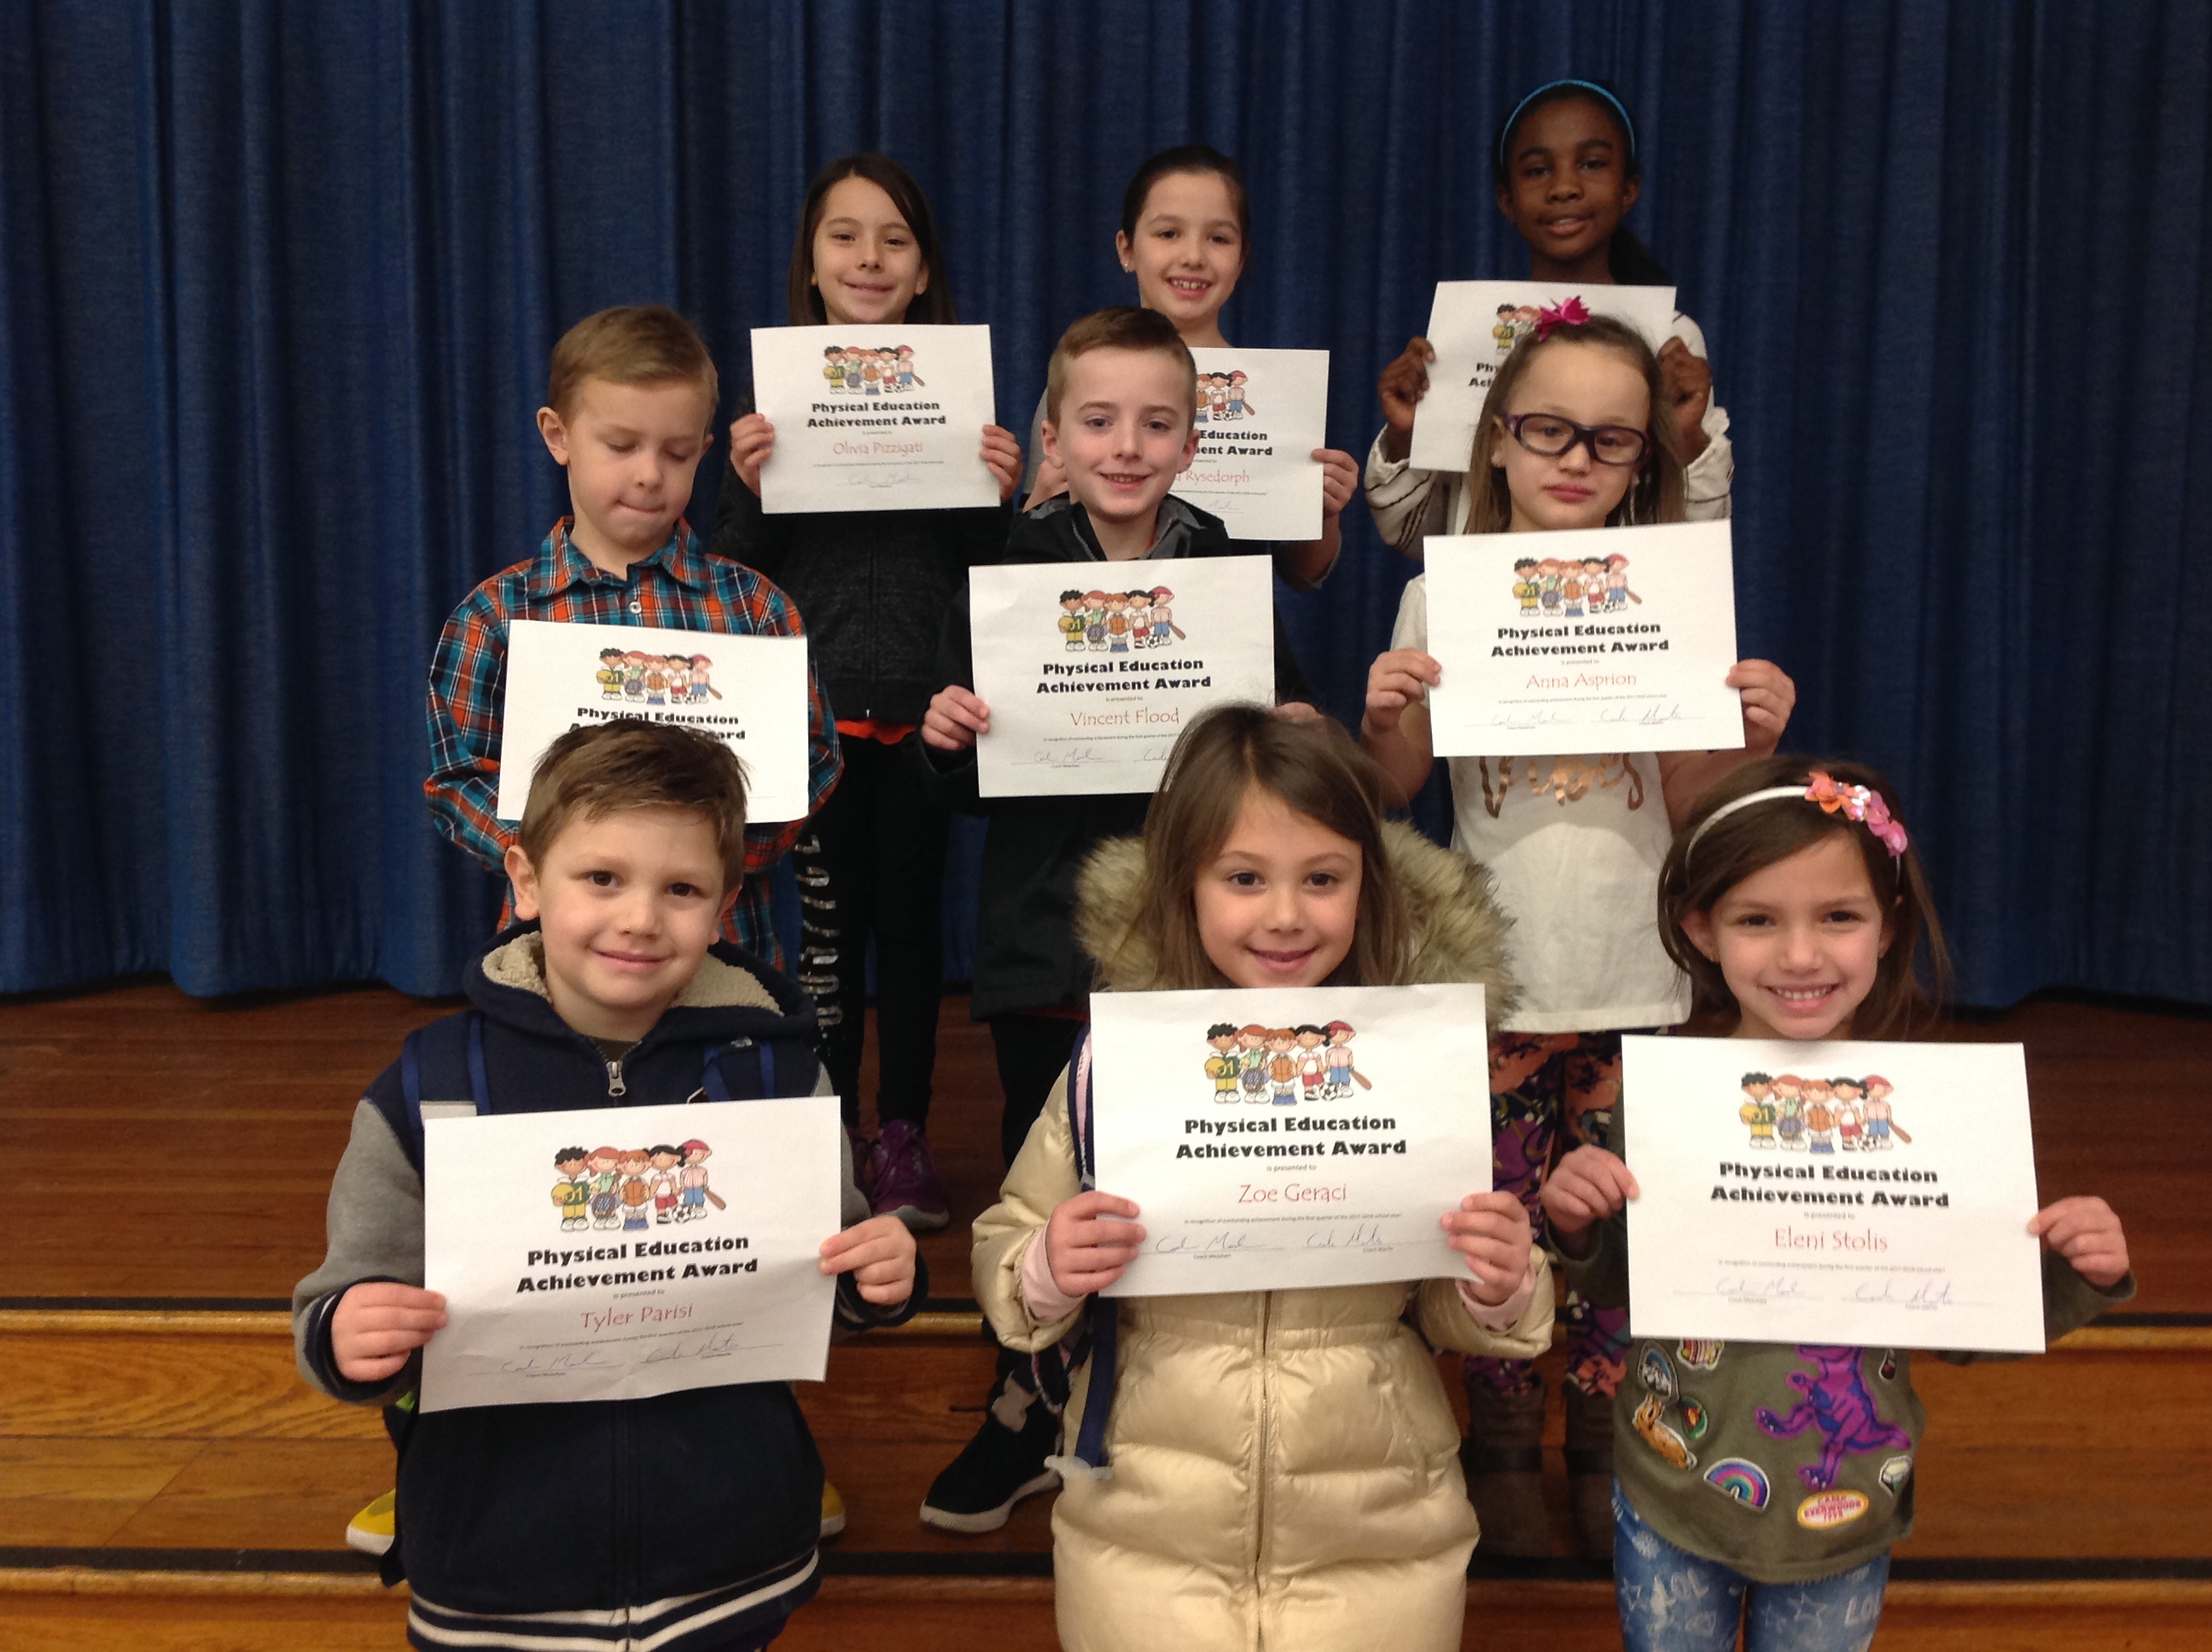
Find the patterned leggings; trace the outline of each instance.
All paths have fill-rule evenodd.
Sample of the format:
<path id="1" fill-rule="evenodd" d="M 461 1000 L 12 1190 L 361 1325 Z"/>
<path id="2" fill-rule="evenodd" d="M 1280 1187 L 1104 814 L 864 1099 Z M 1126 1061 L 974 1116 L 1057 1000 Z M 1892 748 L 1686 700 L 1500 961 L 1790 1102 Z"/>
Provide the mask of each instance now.
<path id="1" fill-rule="evenodd" d="M 1583 1034 L 1498 1034 L 1491 1040 L 1489 1054 L 1496 1186 L 1517 1194 L 1528 1212 L 1535 1239 L 1543 1242 L 1547 1229 L 1540 1193 L 1550 1166 L 1560 1153 L 1576 1145 L 1613 1146 L 1614 1111 L 1620 1090 L 1620 1031 Z M 1624 1374 L 1628 1337 L 1626 1309 L 1596 1308 L 1570 1291 L 1562 1310 L 1566 1331 L 1567 1380 L 1589 1394 L 1610 1399 Z M 1483 1379 L 1501 1393 L 1524 1393 L 1536 1380 L 1530 1362 L 1468 1355 L 1464 1364 L 1468 1377 Z"/>

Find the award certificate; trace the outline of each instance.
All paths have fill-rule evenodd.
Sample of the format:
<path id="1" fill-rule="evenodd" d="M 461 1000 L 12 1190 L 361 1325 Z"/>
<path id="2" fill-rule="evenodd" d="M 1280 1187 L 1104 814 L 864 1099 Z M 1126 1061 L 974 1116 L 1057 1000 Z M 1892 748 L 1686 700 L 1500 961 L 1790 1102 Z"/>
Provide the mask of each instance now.
<path id="1" fill-rule="evenodd" d="M 1435 749 L 1438 756 L 1531 756 L 1571 752 L 1655 752 L 1738 749 L 1745 744 L 1740 695 L 1725 682 L 1736 660 L 1729 524 L 1724 520 L 1555 532 L 1431 538 L 1425 543 L 1430 647 L 1443 673 L 1429 701 Z"/>
<path id="2" fill-rule="evenodd" d="M 425 1412 L 495 1404 L 627 1399 L 738 1382 L 823 1378 L 836 1280 L 820 1271 L 818 1246 L 840 1228 L 839 1111 L 835 1097 L 811 1096 L 726 1102 L 425 1118 L 425 1286 L 446 1295 L 449 1323 L 426 1345 L 420 1404 Z"/>
<path id="3" fill-rule="evenodd" d="M 1091 1089 L 1098 1187 L 1137 1203 L 1147 1240 L 1110 1295 L 1168 1295 L 1347 1285 L 1431 1278 L 1471 1278 L 1463 1254 L 1449 1249 L 1439 1218 L 1468 1195 L 1492 1187 L 1484 992 L 1477 984 L 1382 988 L 1315 988 L 1099 993 L 1091 998 Z"/>
<path id="4" fill-rule="evenodd" d="M 746 770 L 748 820 L 757 823 L 800 819 L 809 813 L 807 657 L 804 636 L 757 636 L 603 624 L 516 621 L 510 626 L 502 716 L 497 816 L 507 822 L 522 818 L 537 762 L 555 739 L 572 728 L 621 716 L 679 724 L 717 736 L 743 761 Z"/>
<path id="5" fill-rule="evenodd" d="M 1328 357 L 1327 350 L 1205 349 L 1193 350 L 1198 374 L 1195 416 L 1200 444 L 1195 459 L 1174 486 L 1176 495 L 1220 518 L 1232 539 L 1300 542 L 1317 539 L 1322 532 L 1322 468 L 1310 455 L 1325 442 Z"/>
<path id="6" fill-rule="evenodd" d="M 990 709 L 991 730 L 978 741 L 979 785 L 983 797 L 1152 792 L 1181 730 L 1202 710 L 1226 701 L 1274 702 L 1273 568 L 1265 556 L 1000 565 L 970 570 L 970 606 L 975 691 Z"/>
<path id="7" fill-rule="evenodd" d="M 2039 1242 L 2027 1230 L 2038 1206 L 2023 1049 L 2018 1045 L 1774 1042 L 1636 1036 L 1624 1040 L 1623 1110 L 1628 1161 L 1641 1193 L 1626 1208 L 1634 1336 L 2029 1352 L 2045 1348 Z"/>
<path id="8" fill-rule="evenodd" d="M 995 421 L 989 330 L 982 325 L 878 325 L 756 328 L 752 333 L 755 405 L 775 428 L 775 446 L 760 472 L 762 508 L 765 513 L 992 507 L 1000 503 L 1000 483 L 980 456 L 982 428 Z"/>

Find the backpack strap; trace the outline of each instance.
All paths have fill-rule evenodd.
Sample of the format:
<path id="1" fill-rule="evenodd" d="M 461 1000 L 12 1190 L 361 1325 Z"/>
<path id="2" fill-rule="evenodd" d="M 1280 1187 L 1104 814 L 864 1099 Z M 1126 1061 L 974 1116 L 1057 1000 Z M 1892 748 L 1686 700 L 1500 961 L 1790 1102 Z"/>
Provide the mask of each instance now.
<path id="1" fill-rule="evenodd" d="M 1095 1128 L 1091 1104 L 1092 1050 L 1090 1026 L 1086 1023 L 1078 1036 L 1070 1057 L 1067 1104 L 1079 1183 L 1083 1191 L 1096 1190 Z"/>
<path id="2" fill-rule="evenodd" d="M 1110 1478 L 1104 1436 L 1110 1414 L 1117 1368 L 1118 1311 L 1114 1302 L 1094 1296 L 1086 1299 L 1079 1323 L 1058 1346 L 1037 1356 L 1040 1393 L 1056 1392 L 1064 1404 L 1073 1371 L 1088 1358 L 1091 1376 L 1085 1408 L 1070 1450 L 1048 1460 L 1066 1478 Z M 1096 1188 L 1095 1118 L 1091 1104 L 1092 1051 L 1090 1026 L 1078 1035 L 1069 1064 L 1066 1103 L 1079 1184 L 1084 1192 Z"/>
<path id="3" fill-rule="evenodd" d="M 818 1062 L 811 1043 L 804 1040 L 740 1038 L 708 1046 L 704 1053 L 702 1090 L 708 1101 L 720 1102 L 810 1093 L 818 1075 Z M 732 1090 L 722 1064 L 726 1054 L 738 1059 L 741 1075 L 738 1088 L 750 1092 L 741 1096 Z M 793 1090 L 778 1090 L 779 1077 L 802 1086 Z M 779 1057 L 778 1044 L 784 1047 Z"/>
<path id="4" fill-rule="evenodd" d="M 466 1097 L 480 1117 L 491 1110 L 483 1048 L 483 1018 L 480 1011 L 471 1011 L 462 1016 L 446 1017 L 413 1030 L 404 1042 L 400 1061 L 404 1119 L 403 1144 L 419 1169 L 422 1162 L 424 1101 L 450 1104 Z"/>

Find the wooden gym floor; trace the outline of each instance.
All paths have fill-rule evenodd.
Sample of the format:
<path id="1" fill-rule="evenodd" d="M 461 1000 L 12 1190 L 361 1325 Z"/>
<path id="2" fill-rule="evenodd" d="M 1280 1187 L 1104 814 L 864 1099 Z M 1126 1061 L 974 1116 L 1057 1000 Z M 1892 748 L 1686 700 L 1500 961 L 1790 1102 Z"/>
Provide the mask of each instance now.
<path id="1" fill-rule="evenodd" d="M 165 982 L 134 982 L 84 993 L 0 1001 L 0 1138 L 9 1144 L 14 1193 L 0 1209 L 0 1643 L 13 1649 L 397 1647 L 404 1608 L 342 1544 L 347 1515 L 390 1484 L 390 1454 L 376 1418 L 321 1399 L 293 1373 L 283 1299 L 321 1257 L 323 1201 L 356 1095 L 413 1026 L 448 1008 L 375 988 L 213 1004 L 191 1001 Z M 2035 1093 L 2039 1178 L 2045 1193 L 2101 1192 L 2127 1220 L 2141 1295 L 2043 1359 L 1966 1369 L 1923 1367 L 1931 1428 L 1920 1457 L 1920 1527 L 1898 1552 L 1883 1648 L 2212 1647 L 2212 1237 L 2197 1202 L 2212 1181 L 2212 1017 L 2144 1006 L 2052 1000 L 1951 1026 L 1947 1036 L 2025 1042 Z M 969 1645 L 981 1631 L 1007 1652 L 1051 1646 L 1048 1498 L 1031 1499 L 1000 1534 L 959 1540 L 922 1527 L 915 1512 L 930 1479 L 975 1428 L 991 1368 L 968 1297 L 966 1223 L 995 1195 L 997 1087 L 986 1033 L 947 999 L 931 1133 L 953 1200 L 953 1225 L 927 1242 L 935 1299 L 917 1325 L 832 1351 L 830 1382 L 801 1393 L 851 1524 L 824 1552 L 825 1588 L 779 1643 L 799 1652 L 880 1638 L 913 1652 Z M 1615 1646 L 1609 1583 L 1571 1555 L 1555 1452 L 1553 1561 L 1475 1564 L 1466 1645 Z"/>

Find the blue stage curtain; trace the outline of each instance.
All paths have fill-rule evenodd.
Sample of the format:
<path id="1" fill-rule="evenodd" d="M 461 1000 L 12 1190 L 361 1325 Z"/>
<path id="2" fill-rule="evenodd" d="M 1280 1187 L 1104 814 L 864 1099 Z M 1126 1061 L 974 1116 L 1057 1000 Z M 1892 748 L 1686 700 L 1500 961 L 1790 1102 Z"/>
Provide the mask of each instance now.
<path id="1" fill-rule="evenodd" d="M 1126 174 L 1152 148 L 1200 138 L 1240 155 L 1251 177 L 1256 238 L 1225 328 L 1240 343 L 1332 349 L 1331 438 L 1362 454 L 1377 424 L 1375 375 L 1425 320 L 1434 280 L 1518 273 L 1526 256 L 1491 204 L 1486 143 L 1515 96 L 1567 72 L 1611 78 L 1644 122 L 1647 194 L 1633 217 L 1708 334 L 1734 439 L 1743 646 L 1791 670 L 1802 691 L 1793 746 L 1869 758 L 1898 780 L 1976 1001 L 2061 985 L 2212 1002 L 2212 647 L 2187 639 L 2212 606 L 2204 502 L 2212 240 L 2212 14 L 2197 4 L 1607 0 L 1546 8 L 1388 0 L 1162 0 L 1126 5 L 775 3 L 10 3 L 0 57 L 0 991 L 158 969 L 196 994 L 375 977 L 421 993 L 447 989 L 490 919 L 490 884 L 432 833 L 423 805 L 422 674 L 441 621 L 473 582 L 532 551 L 563 497 L 531 426 L 550 343 L 578 316 L 610 303 L 662 299 L 696 316 L 733 386 L 751 325 L 778 322 L 793 222 L 809 168 L 839 151 L 881 147 L 912 166 L 939 205 L 963 318 L 994 325 L 1002 422 L 1024 431 L 1053 337 L 1074 314 L 1131 295 L 1109 245 Z M 1355 506 L 1343 566 L 1320 595 L 1293 599 L 1293 635 L 1332 712 L 1352 719 L 1411 566 L 1382 550 Z M 691 512 L 703 526 L 726 471 L 715 450 Z"/>

